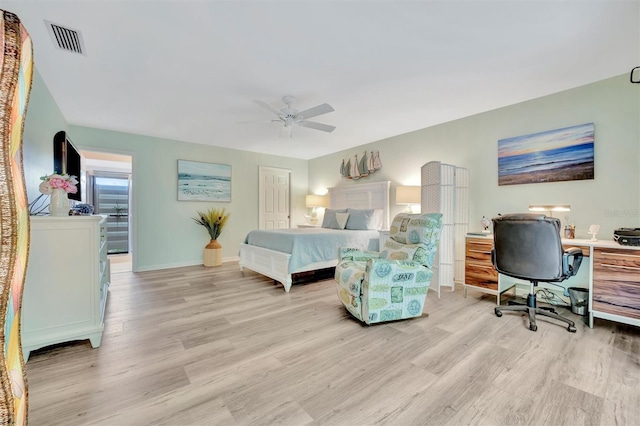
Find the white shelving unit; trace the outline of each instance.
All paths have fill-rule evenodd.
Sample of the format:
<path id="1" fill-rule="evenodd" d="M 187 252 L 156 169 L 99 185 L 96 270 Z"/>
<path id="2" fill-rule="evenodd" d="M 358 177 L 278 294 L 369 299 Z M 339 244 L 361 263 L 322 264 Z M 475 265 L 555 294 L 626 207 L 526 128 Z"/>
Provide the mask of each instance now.
<path id="1" fill-rule="evenodd" d="M 444 164 L 438 161 L 433 161 L 421 166 L 421 213 L 443 213 L 443 228 L 434 266 L 434 274 L 430 288 L 437 291 L 440 298 L 441 287 L 449 287 L 453 292 L 456 282 L 464 283 L 465 257 L 465 239 L 469 224 L 469 170 L 449 164 Z"/>

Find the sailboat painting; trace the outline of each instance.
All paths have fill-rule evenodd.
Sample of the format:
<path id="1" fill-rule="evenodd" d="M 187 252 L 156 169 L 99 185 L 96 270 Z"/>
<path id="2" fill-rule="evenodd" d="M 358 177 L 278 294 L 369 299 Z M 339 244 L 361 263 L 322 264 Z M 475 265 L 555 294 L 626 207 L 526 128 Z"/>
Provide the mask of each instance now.
<path id="1" fill-rule="evenodd" d="M 356 154 L 355 153 L 353 161 L 351 165 L 351 170 L 350 175 L 352 179 L 360 179 L 360 172 L 358 159 L 358 155 Z"/>
<path id="2" fill-rule="evenodd" d="M 379 151 L 375 153 L 372 150 L 369 156 L 366 150 L 358 160 L 358 153 L 351 157 L 346 162 L 343 158 L 340 167 L 340 173 L 342 177 L 354 180 L 367 177 L 371 175 L 382 168 Z"/>
<path id="3" fill-rule="evenodd" d="M 580 125 L 532 134 L 504 139 L 498 141 L 498 185 L 504 185 L 594 179 L 594 123 L 588 123 Z"/>
<path id="4" fill-rule="evenodd" d="M 368 161 L 367 156 L 367 152 L 365 151 L 360 161 L 358 166 L 359 172 L 361 178 L 367 177 L 369 174 Z"/>
<path id="5" fill-rule="evenodd" d="M 178 160 L 178 201 L 200 201 L 231 202 L 231 166 L 222 164 L 208 163 L 182 160 Z"/>

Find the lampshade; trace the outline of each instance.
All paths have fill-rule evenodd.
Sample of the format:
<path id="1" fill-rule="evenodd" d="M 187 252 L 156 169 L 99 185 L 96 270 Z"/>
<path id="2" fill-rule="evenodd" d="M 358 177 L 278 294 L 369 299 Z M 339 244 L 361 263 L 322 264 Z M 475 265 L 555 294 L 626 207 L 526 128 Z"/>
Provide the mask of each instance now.
<path id="1" fill-rule="evenodd" d="M 562 211 L 566 212 L 571 211 L 570 205 L 529 205 L 529 211 L 547 211 L 551 212 L 558 211 Z"/>
<path id="2" fill-rule="evenodd" d="M 413 204 L 421 204 L 421 197 L 420 186 L 398 186 L 396 189 L 396 204 L 404 204 L 408 205 Z"/>
<path id="3" fill-rule="evenodd" d="M 311 195 L 306 195 L 305 203 L 307 208 L 314 207 L 329 207 L 329 197 L 326 195 L 321 195 L 309 194 Z"/>

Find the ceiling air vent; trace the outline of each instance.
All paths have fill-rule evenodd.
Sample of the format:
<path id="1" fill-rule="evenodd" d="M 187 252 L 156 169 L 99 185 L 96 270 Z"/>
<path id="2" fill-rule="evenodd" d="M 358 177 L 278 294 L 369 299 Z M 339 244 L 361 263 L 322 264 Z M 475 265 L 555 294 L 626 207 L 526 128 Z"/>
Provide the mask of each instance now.
<path id="1" fill-rule="evenodd" d="M 85 51 L 84 44 L 81 33 L 79 31 L 62 26 L 45 20 L 45 23 L 55 45 L 60 49 L 70 52 L 85 55 Z"/>

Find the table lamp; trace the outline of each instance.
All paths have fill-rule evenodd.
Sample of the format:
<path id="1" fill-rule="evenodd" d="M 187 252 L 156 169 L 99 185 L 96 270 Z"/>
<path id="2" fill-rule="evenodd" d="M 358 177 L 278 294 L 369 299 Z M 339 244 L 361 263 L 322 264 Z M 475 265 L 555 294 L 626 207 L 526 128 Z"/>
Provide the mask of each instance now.
<path id="1" fill-rule="evenodd" d="M 321 195 L 309 194 L 311 195 L 306 195 L 305 204 L 307 208 L 312 208 L 312 212 L 310 217 L 308 220 L 310 224 L 315 225 L 318 223 L 317 213 L 318 213 L 317 209 L 329 207 L 329 199 L 327 195 Z"/>
<path id="2" fill-rule="evenodd" d="M 396 189 L 396 204 L 403 205 L 407 205 L 405 212 L 408 213 L 413 213 L 412 205 L 420 205 L 421 201 L 421 195 L 420 186 L 398 186 Z"/>

